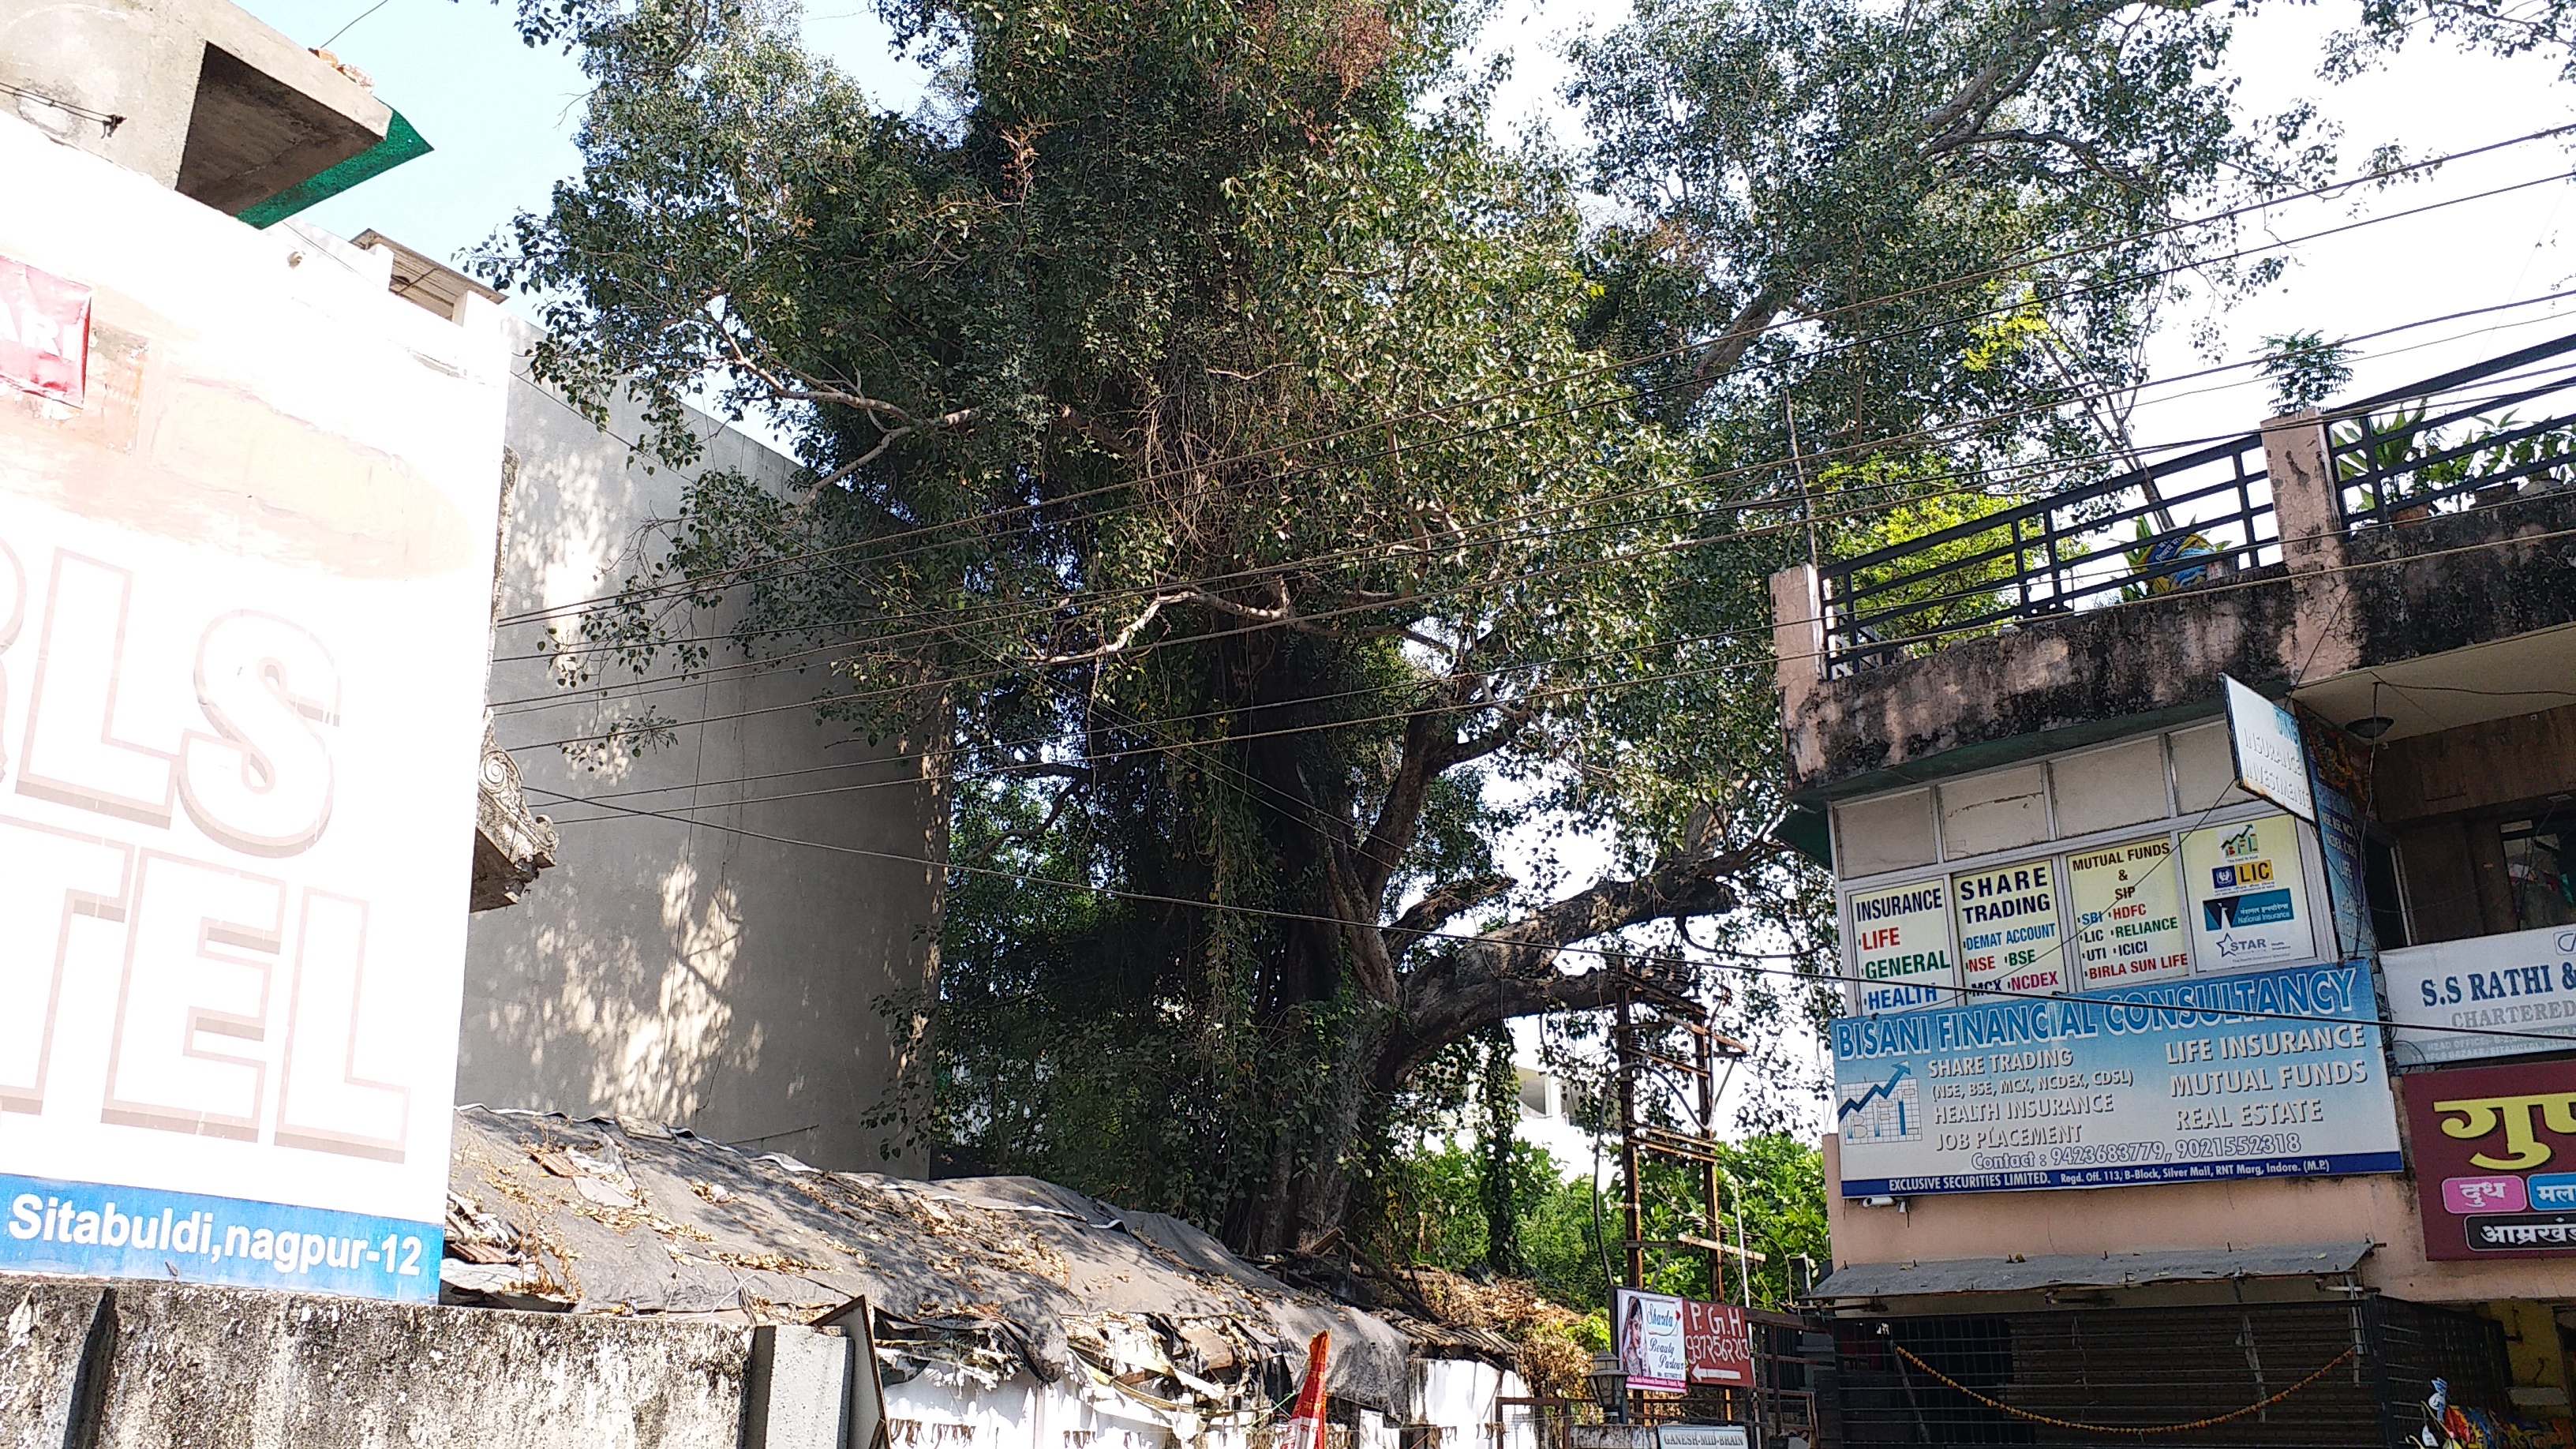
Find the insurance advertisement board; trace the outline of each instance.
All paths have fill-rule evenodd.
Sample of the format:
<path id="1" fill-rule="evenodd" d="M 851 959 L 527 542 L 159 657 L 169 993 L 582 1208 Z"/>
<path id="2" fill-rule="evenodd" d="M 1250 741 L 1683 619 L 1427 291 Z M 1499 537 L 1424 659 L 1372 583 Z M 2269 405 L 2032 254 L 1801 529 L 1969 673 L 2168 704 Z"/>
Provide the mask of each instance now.
<path id="1" fill-rule="evenodd" d="M 1859 1010 L 1870 1013 L 1916 1009 L 1946 1002 L 1958 980 L 1951 931 L 1950 897 L 1946 881 L 1934 879 L 1851 894 L 1847 907 L 1846 936 L 1852 955 L 1852 978 Z"/>
<path id="2" fill-rule="evenodd" d="M 2400 1064 L 2410 1066 L 2576 1048 L 2576 927 L 2558 926 L 2383 951 L 2380 955 L 2392 1020 L 2397 1023 L 2393 1050 Z"/>
<path id="3" fill-rule="evenodd" d="M 2076 966 L 2082 991 L 2171 979 L 2191 973 L 2190 936 L 2181 917 L 2178 876 L 2171 837 L 2161 834 L 2141 840 L 2118 843 L 2070 855 L 2065 872 L 2074 913 Z"/>
<path id="4" fill-rule="evenodd" d="M 2156 983 L 2057 999 L 1976 1002 L 1895 1016 L 1840 1019 L 1831 1025 L 1844 1196 L 1863 1197 L 2400 1171 L 2402 1164 L 2369 967 L 2355 962 Z"/>
<path id="5" fill-rule="evenodd" d="M 2059 888 L 2055 861 L 2044 859 L 1953 876 L 1951 883 L 1962 986 L 2019 994 L 2052 994 L 2064 990 L 2066 975 L 2064 944 L 2059 935 Z"/>
<path id="6" fill-rule="evenodd" d="M 2317 954 L 2313 903 L 2309 899 L 2297 821 L 2289 815 L 2273 815 L 2183 832 L 2180 836 L 2184 914 L 2193 936 L 2195 961 L 2201 973 L 2235 971 L 2308 959 Z"/>
<path id="7" fill-rule="evenodd" d="M 2551 1257 L 2576 1254 L 2576 1061 L 2454 1069 L 2409 1074 L 2402 1081 L 2412 1141 L 2427 1258 L 2438 1260 Z"/>
<path id="8" fill-rule="evenodd" d="M 1621 1287 L 1616 1294 L 1617 1351 L 1631 1388 L 1660 1392 L 1680 1392 L 1692 1385 L 1745 1386 L 1752 1382 L 1750 1325 L 1743 1308 Z"/>
<path id="9" fill-rule="evenodd" d="M 0 170 L 21 194 L 82 195 L 82 207 L 0 207 L 0 258 L 87 302 L 82 389 L 0 387 L 0 1000 L 0 1269 L 239 1283 L 428 1301 L 437 1297 L 507 365 L 498 337 L 402 304 L 362 275 L 306 257 L 296 236 L 260 233 L 10 122 L 0 126 Z"/>

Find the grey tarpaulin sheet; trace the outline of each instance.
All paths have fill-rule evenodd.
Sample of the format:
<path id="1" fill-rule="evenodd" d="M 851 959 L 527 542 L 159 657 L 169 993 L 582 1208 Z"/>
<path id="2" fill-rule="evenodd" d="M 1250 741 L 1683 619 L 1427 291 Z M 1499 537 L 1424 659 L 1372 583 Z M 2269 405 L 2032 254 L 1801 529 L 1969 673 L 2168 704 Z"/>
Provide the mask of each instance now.
<path id="1" fill-rule="evenodd" d="M 2277 1277 L 2350 1272 L 2372 1249 L 2372 1241 L 2234 1249 L 2030 1257 L 2018 1260 L 1990 1258 L 1845 1265 L 1816 1286 L 1817 1298 L 1846 1299 L 1948 1293 L 2032 1291 L 2054 1288 L 2111 1288 L 2249 1277 Z"/>
<path id="2" fill-rule="evenodd" d="M 1191 1364 L 1198 1375 L 1226 1378 L 1302 1376 L 1306 1341 L 1317 1331 L 1331 1331 L 1330 1393 L 1400 1414 L 1409 1385 L 1407 1339 L 1383 1320 L 1274 1279 L 1191 1225 L 1157 1214 L 1128 1214 L 1058 1185 L 1021 1177 L 914 1181 L 873 1174 L 822 1172 L 780 1155 L 758 1156 L 655 1126 L 471 1107 L 458 1109 L 451 1166 L 450 1255 L 484 1261 L 447 1263 L 450 1292 L 499 1302 L 603 1312 L 713 1313 L 755 1321 L 806 1322 L 863 1294 L 878 1311 L 936 1330 L 1001 1329 L 1043 1379 L 1081 1372 L 1076 1346 L 1094 1370 Z M 1158 1362 L 1156 1342 L 1191 1348 Z"/>

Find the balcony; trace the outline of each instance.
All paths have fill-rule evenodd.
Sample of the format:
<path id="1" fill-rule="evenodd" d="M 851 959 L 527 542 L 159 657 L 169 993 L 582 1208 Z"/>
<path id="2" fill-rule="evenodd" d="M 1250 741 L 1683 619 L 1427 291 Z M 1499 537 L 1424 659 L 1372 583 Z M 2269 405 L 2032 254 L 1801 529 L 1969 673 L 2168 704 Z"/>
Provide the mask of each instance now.
<path id="1" fill-rule="evenodd" d="M 2568 564 L 2576 542 L 2576 335 L 2321 410 L 2270 420 L 2242 434 L 1871 551 L 1774 576 L 1775 638 L 1796 793 L 1810 805 L 2183 722 L 2215 712 L 2221 674 L 2304 699 L 2334 720 L 2388 717 L 2393 738 L 2467 723 L 2442 698 L 2488 695 L 2487 683 L 2576 675 L 2576 605 Z M 2473 660 L 2409 666 L 2430 680 L 2406 714 L 2382 690 L 2389 667 L 2475 649 Z"/>

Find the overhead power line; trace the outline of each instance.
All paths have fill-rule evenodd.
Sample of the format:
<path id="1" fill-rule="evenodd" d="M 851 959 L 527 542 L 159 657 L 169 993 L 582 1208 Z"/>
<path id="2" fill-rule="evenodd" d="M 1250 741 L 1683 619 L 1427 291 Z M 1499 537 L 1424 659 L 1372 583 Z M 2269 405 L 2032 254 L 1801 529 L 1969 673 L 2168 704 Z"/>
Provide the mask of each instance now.
<path id="1" fill-rule="evenodd" d="M 1406 711 L 1228 734 L 1219 738 L 1140 746 L 963 775 L 957 778 L 1005 778 L 1042 765 L 1092 767 L 1125 758 L 1236 745 L 1241 742 L 1407 721 L 1420 711 Z M 1600 693 L 1737 672 L 1770 672 L 1780 664 L 1824 657 L 1814 651 L 1747 660 L 1730 660 L 1608 681 L 1590 681 L 1534 690 L 1515 700 Z M 2486 540 L 2442 550 L 2301 571 L 2290 578 L 2312 579 L 2500 548 L 2524 546 L 2576 535 L 2576 528 L 2521 537 Z M 720 809 L 783 800 L 855 793 L 863 790 L 917 784 L 917 780 L 889 781 L 679 807 L 687 811 Z M 1872 642 L 1871 648 L 1892 650 L 1930 644 L 1954 635 L 1994 633 L 1993 624 L 1957 626 Z M 2188 596 L 2197 599 L 2284 582 L 2270 577 L 2193 586 Z M 2173 594 L 2106 604 L 2082 613 L 2088 616 L 2149 604 L 2171 602 Z M 613 809 L 608 796 L 587 797 L 548 790 L 550 797 Z M 2295 543 L 2330 534 L 2287 536 L 2270 542 L 2277 544 Z M 2508 507 L 2530 499 L 2514 499 L 2486 507 Z"/>
<path id="2" fill-rule="evenodd" d="M 1740 530 L 1732 534 L 1682 540 L 1611 558 L 1522 572 L 1506 579 L 1484 581 L 1472 587 L 1477 590 L 1498 588 L 1506 584 L 1629 564 L 1654 554 L 1705 546 L 1758 535 L 1754 530 Z M 703 723 L 826 706 L 854 704 L 892 696 L 892 690 L 834 695 L 669 723 Z M 1248 622 L 1198 633 L 1146 640 L 1116 656 L 1129 661 L 1161 648 L 1214 641 L 1278 626 L 1274 623 Z M 2350 340 L 2365 341 L 2426 326 L 2535 305 L 2576 295 L 2576 287 L 2545 296 L 2407 322 Z M 1308 624 L 1433 601 L 1445 595 L 1435 592 L 1412 599 L 1377 600 L 1300 615 L 1300 621 Z M 511 746 L 515 748 L 540 748 L 608 741 L 632 732 L 630 727 L 613 727 L 607 730 Z M 945 682 L 952 685 L 1004 678 L 1041 666 L 1036 662 L 979 674 L 953 676 Z M 2177 382 L 2238 370 L 2260 362 L 2254 359 L 2210 367 L 2166 381 Z M 1728 470 L 1720 477 L 1777 465 L 1775 461 Z"/>
<path id="3" fill-rule="evenodd" d="M 1153 472 L 1038 502 L 1022 503 L 778 559 L 759 561 L 695 580 L 601 595 L 504 616 L 501 625 L 531 622 L 661 590 L 686 594 L 717 586 L 727 573 L 767 569 L 1016 517 L 1146 485 L 1184 472 L 1200 474 L 1458 411 L 1545 388 L 1556 387 L 1683 356 L 1717 345 L 1713 339 L 1620 359 L 1478 395 L 1180 469 Z M 2234 219 L 2271 208 L 2417 172 L 2576 130 L 2572 123 L 2272 196 L 2219 212 L 1848 303 L 1764 326 L 1755 336 L 1807 326 L 1845 314 L 2000 277 Z M 2107 285 L 2124 285 L 2439 208 L 2561 179 L 2562 172 L 2489 191 L 2333 228 L 2286 242 L 2270 242 L 2214 258 L 2198 258 L 2172 267 L 2134 274 Z M 1492 429 L 1481 430 L 1293 469 L 1255 482 L 1280 482 L 1311 470 L 1351 467 L 1392 452 L 1438 446 Z M 1828 353 L 1919 332 L 1919 325 L 1839 344 Z M 2003 304 L 1930 325 L 1950 325 L 2009 312 L 2020 304 Z M 2083 295 L 2100 287 L 2071 289 L 2065 295 Z M 1524 426 L 1558 412 L 1504 426 Z"/>

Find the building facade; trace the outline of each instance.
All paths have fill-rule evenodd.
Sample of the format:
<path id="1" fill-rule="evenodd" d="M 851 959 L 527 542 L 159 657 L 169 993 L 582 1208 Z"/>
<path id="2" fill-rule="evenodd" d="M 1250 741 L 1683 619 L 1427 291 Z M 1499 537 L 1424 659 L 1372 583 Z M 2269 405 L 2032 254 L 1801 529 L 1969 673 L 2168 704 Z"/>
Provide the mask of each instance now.
<path id="1" fill-rule="evenodd" d="M 1845 1443 L 2070 1442 L 2202 1420 L 2190 1443 L 2412 1443 L 2436 1377 L 2463 1412 L 2566 1431 L 2576 1272 L 2576 1158 L 2576 874 L 2558 852 L 2576 811 L 2576 512 L 2568 338 L 2325 411 L 2274 419 L 2247 435 L 1774 581 L 1776 644 L 1799 812 L 1783 832 L 1834 865 L 1848 1012 L 1835 1026 L 1837 1132 L 1826 1140 L 1834 1266 L 1818 1293 L 1836 1320 L 1839 1428 Z"/>
<path id="2" fill-rule="evenodd" d="M 359 69 L 301 46 L 224 0 L 24 5 L 0 0 L 0 104 L 58 144 L 95 155 L 281 239 L 296 266 L 392 294 L 465 330 L 501 332 L 513 355 L 502 465 L 503 521 L 496 539 L 488 734 L 476 826 L 466 1006 L 457 1049 L 457 1101 L 652 1120 L 836 1169 L 922 1171 L 895 1099 L 920 1081 L 918 1014 L 933 980 L 946 806 L 918 739 L 871 740 L 819 722 L 810 703 L 834 675 L 744 670 L 722 654 L 701 679 L 599 677 L 619 688 L 567 690 L 545 645 L 550 629 L 571 633 L 580 604 L 617 590 L 634 570 L 656 524 L 677 514 L 686 478 L 631 455 L 642 420 L 622 405 L 603 428 L 525 370 L 536 335 L 492 290 L 373 231 L 345 241 L 291 215 L 428 148 Z M 744 433 L 701 418 L 709 467 L 784 491 L 797 465 Z M 662 747 L 631 756 L 594 748 L 609 730 L 650 710 L 674 725 Z M 725 627 L 721 614 L 689 621 L 697 633 Z"/>

